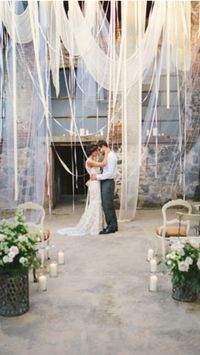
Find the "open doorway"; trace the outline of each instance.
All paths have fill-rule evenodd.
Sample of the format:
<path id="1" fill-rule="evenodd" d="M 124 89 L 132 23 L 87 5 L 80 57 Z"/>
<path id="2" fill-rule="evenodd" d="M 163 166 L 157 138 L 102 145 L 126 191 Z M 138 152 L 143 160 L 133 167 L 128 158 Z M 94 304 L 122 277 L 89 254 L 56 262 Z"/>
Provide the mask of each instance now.
<path id="1" fill-rule="evenodd" d="M 53 181 L 54 201 L 54 208 L 58 204 L 62 202 L 67 201 L 73 195 L 86 195 L 87 191 L 87 188 L 85 184 L 89 177 L 85 169 L 85 160 L 86 160 L 80 145 L 70 146 L 56 145 L 56 149 L 57 153 L 70 170 L 74 173 L 74 176 L 67 172 L 59 160 L 54 150 L 54 177 Z"/>

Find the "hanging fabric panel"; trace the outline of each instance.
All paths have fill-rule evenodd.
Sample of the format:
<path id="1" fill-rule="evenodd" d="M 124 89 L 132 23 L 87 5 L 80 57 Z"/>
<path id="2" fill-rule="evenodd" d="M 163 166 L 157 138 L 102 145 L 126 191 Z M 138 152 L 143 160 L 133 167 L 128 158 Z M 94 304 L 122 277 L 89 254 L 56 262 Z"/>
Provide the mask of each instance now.
<path id="1" fill-rule="evenodd" d="M 137 72 L 138 77 L 135 85 L 129 90 L 126 89 L 127 77 L 126 67 L 122 68 L 124 75 L 124 90 L 122 93 L 122 103 L 123 107 L 122 114 L 122 173 L 121 196 L 120 211 L 119 216 L 120 220 L 132 220 L 135 216 L 138 195 L 139 181 L 141 146 L 141 116 L 142 68 L 143 62 L 142 62 L 141 41 L 142 35 L 144 31 L 146 7 L 146 3 L 142 2 L 142 7 L 140 2 L 128 2 L 124 1 L 122 11 L 122 36 L 124 39 L 124 64 L 129 56 L 136 51 L 136 47 L 140 48 L 139 57 L 139 64 Z"/>
<path id="2" fill-rule="evenodd" d="M 16 42 L 23 44 L 28 43 L 32 41 L 32 35 L 29 17 L 29 12 L 28 5 L 24 12 L 18 15 L 19 14 L 14 14 L 13 17 L 14 17 L 13 21 L 11 21 L 12 17 L 12 5 L 15 9 L 15 1 L 11 2 L 7 1 L 3 1 L 1 2 L 0 3 L 0 19 L 4 24 L 8 32 L 11 37 L 13 36 L 13 32 L 12 25 L 14 20 L 14 24 L 15 28 L 14 27 Z"/>
<path id="3" fill-rule="evenodd" d="M 69 22 L 73 30 L 79 52 L 83 59 L 89 72 L 99 84 L 101 86 L 109 90 L 115 91 L 115 87 L 110 85 L 110 76 L 109 71 L 111 67 L 116 68 L 116 72 L 112 75 L 117 78 L 119 65 L 118 61 L 114 62 L 112 58 L 105 54 L 105 53 L 97 44 L 91 32 L 81 11 L 77 1 L 69 1 Z M 143 37 L 142 42 L 143 54 L 146 59 L 144 63 L 143 70 L 144 73 L 152 63 L 159 40 L 165 18 L 165 3 L 161 4 L 161 2 L 155 2 L 153 11 L 149 21 L 149 25 Z M 123 67 L 126 68 L 126 87 L 127 89 L 134 85 L 137 81 L 137 71 L 134 69 L 139 67 L 139 50 L 135 50 L 123 64 Z M 124 90 L 123 75 L 121 72 L 118 89 L 120 91 Z M 97 64 L 96 57 L 100 58 L 99 59 Z"/>
<path id="4" fill-rule="evenodd" d="M 6 51 L 5 92 L 6 99 L 5 106 L 5 128 L 3 136 L 3 149 L 1 157 L 3 169 L 0 169 L 0 191 L 1 199 L 0 208 L 13 208 L 18 204 L 30 200 L 43 206 L 44 202 L 46 171 L 47 157 L 47 136 L 46 121 L 43 120 L 44 114 L 44 106 L 41 97 L 40 86 L 40 82 L 35 65 L 35 55 L 32 43 L 26 44 L 17 44 L 10 40 L 8 35 L 5 42 L 6 44 Z M 44 93 L 46 102 L 49 95 L 48 87 L 49 77 L 46 43 L 42 37 L 39 39 L 38 53 L 41 71 L 41 80 L 43 84 Z M 17 196 L 14 189 L 15 183 L 15 168 L 17 168 Z M 43 21 L 45 21 L 45 12 L 41 11 L 41 25 L 44 31 Z M 16 80 L 13 80 L 13 75 L 16 66 Z M 13 91 L 17 97 L 13 101 Z M 15 123 L 13 126 L 13 117 L 15 117 Z M 16 140 L 13 139 L 16 134 Z M 17 164 L 14 162 L 17 158 Z M 15 154 L 16 150 L 17 156 Z"/>

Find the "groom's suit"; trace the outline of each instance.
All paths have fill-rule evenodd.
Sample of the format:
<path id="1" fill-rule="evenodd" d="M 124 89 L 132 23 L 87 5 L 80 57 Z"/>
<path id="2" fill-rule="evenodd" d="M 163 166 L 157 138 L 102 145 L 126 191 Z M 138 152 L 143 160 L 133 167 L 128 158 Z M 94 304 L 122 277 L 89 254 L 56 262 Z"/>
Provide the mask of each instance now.
<path id="1" fill-rule="evenodd" d="M 96 178 L 101 181 L 101 191 L 102 205 L 104 212 L 107 225 L 107 229 L 113 232 L 117 231 L 118 229 L 117 219 L 116 214 L 113 203 L 114 197 L 115 183 L 114 179 L 116 178 L 117 174 L 117 159 L 115 154 L 112 150 L 108 153 L 107 164 L 103 169 L 103 170 L 102 174 L 97 174 Z"/>

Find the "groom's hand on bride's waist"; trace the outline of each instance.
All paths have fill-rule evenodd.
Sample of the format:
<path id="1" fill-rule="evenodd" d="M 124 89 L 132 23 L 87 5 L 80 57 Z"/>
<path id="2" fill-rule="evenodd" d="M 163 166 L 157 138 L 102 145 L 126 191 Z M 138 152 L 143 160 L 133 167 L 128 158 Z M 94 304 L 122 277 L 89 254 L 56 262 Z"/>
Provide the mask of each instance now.
<path id="1" fill-rule="evenodd" d="M 96 180 L 96 174 L 91 174 L 90 177 L 91 180 Z"/>

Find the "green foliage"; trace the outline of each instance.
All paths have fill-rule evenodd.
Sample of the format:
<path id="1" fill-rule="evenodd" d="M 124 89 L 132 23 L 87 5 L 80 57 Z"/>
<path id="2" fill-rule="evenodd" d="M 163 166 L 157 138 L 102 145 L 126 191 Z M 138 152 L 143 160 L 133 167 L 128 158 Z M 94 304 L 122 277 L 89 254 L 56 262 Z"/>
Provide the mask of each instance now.
<path id="1" fill-rule="evenodd" d="M 186 286 L 190 287 L 194 291 L 200 291 L 200 246 L 196 243 L 188 242 L 184 244 L 179 242 L 172 244 L 171 248 L 171 252 L 166 255 L 166 264 L 170 270 L 172 277 L 172 283 L 176 285 L 182 286 Z"/>
<path id="2" fill-rule="evenodd" d="M 37 268 L 40 264 L 36 255 L 37 249 L 37 240 L 30 234 L 27 226 L 25 223 L 24 216 L 22 210 L 15 216 L 16 223 L 11 223 L 7 220 L 3 220 L 0 224 L 0 272 L 5 272 L 15 274 L 19 273 L 19 269 L 24 269 Z"/>

